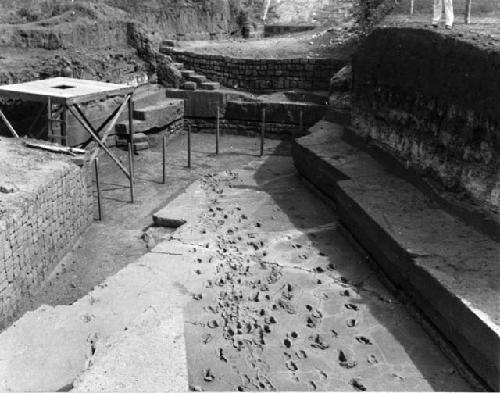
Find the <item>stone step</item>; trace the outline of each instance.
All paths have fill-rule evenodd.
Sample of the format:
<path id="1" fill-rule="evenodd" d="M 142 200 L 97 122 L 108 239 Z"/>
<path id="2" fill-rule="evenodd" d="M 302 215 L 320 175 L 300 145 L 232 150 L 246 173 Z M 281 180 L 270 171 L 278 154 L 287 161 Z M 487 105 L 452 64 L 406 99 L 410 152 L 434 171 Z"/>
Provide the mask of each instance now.
<path id="1" fill-rule="evenodd" d="M 149 142 L 137 142 L 139 143 L 134 143 L 133 147 L 135 152 L 141 151 L 149 149 Z M 117 143 L 116 147 L 120 148 L 124 150 L 127 150 L 128 146 L 127 144 L 120 144 L 120 145 Z"/>
<path id="2" fill-rule="evenodd" d="M 214 82 L 208 81 L 200 84 L 199 87 L 203 90 L 216 90 L 220 89 L 220 83 L 218 82 Z"/>
<path id="3" fill-rule="evenodd" d="M 139 120 L 133 120 L 133 128 L 134 134 L 146 132 L 152 128 L 148 122 Z M 120 135 L 124 135 L 128 134 L 128 129 L 129 123 L 128 121 L 125 121 L 118 123 L 115 128 L 115 130 L 116 134 Z"/>
<path id="4" fill-rule="evenodd" d="M 134 134 L 132 139 L 134 144 L 137 143 L 148 142 L 148 138 L 146 134 L 142 133 L 136 133 L 138 134 Z M 124 136 L 118 136 L 116 139 L 116 145 L 119 146 L 127 145 L 127 138 Z"/>
<path id="5" fill-rule="evenodd" d="M 184 82 L 184 84 L 182 86 L 183 89 L 188 90 L 196 90 L 197 88 L 197 84 L 196 82 L 188 81 L 186 82 Z"/>
<path id="6" fill-rule="evenodd" d="M 193 70 L 182 70 L 181 73 L 182 77 L 187 79 L 191 76 L 196 74 L 197 73 Z"/>
<path id="7" fill-rule="evenodd" d="M 145 150 L 149 148 L 149 143 L 147 135 L 140 133 L 138 134 L 134 134 L 133 139 L 133 145 L 134 151 L 138 151 Z M 128 144 L 127 139 L 123 138 L 117 138 L 116 141 L 116 147 L 123 148 L 127 148 Z"/>
<path id="8" fill-rule="evenodd" d="M 134 119 L 147 122 L 150 128 L 166 126 L 176 120 L 181 119 L 184 115 L 184 103 L 182 100 L 174 99 L 169 99 L 159 103 L 142 108 L 134 111 Z"/>
<path id="9" fill-rule="evenodd" d="M 159 48 L 159 52 L 162 54 L 170 55 L 171 54 L 174 52 L 174 48 L 169 46 L 161 45 Z"/>
<path id="10" fill-rule="evenodd" d="M 149 149 L 149 142 L 140 142 L 138 143 L 134 143 L 134 151 L 140 151 Z"/>
<path id="11" fill-rule="evenodd" d="M 175 45 L 175 41 L 173 40 L 163 40 L 161 43 L 162 46 L 170 47 L 174 47 Z"/>
<path id="12" fill-rule="evenodd" d="M 189 81 L 194 82 L 198 85 L 200 85 L 205 82 L 207 82 L 207 78 L 205 76 L 197 74 L 193 74 L 195 75 L 191 75 L 186 78 Z"/>

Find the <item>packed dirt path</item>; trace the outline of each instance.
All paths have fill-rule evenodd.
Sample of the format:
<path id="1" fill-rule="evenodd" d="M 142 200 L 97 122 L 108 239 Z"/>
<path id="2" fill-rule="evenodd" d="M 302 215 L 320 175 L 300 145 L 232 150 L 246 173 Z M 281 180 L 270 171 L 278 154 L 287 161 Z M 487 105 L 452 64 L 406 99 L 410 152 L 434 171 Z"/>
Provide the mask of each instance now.
<path id="1" fill-rule="evenodd" d="M 403 306 L 384 287 L 357 248 L 344 236 L 334 211 L 305 186 L 297 174 L 289 157 L 274 156 L 252 162 L 239 170 L 230 170 L 201 179 L 199 187 L 164 209 L 165 215 L 188 216 L 187 223 L 153 251 L 171 253 L 170 241 L 192 246 L 191 279 L 196 280 L 195 290 L 188 284 L 185 288 L 193 299 L 185 305 L 185 333 L 190 389 L 196 391 L 342 391 L 350 390 L 421 391 L 463 391 L 471 389 Z"/>

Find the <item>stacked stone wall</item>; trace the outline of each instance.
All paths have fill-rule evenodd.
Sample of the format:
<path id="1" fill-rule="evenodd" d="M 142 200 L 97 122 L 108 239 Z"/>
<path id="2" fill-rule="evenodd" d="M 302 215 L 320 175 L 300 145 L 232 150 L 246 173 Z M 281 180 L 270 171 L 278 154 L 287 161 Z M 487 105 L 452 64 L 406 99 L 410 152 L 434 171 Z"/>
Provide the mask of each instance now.
<path id="1" fill-rule="evenodd" d="M 230 119 L 220 119 L 220 130 L 222 134 L 256 137 L 260 135 L 262 123 L 258 121 L 250 121 Z M 293 136 L 296 137 L 305 135 L 305 129 L 296 124 L 278 123 L 266 123 L 265 133 L 266 138 L 281 139 L 289 139 Z M 216 126 L 216 122 L 214 119 L 190 118 L 185 120 L 185 127 L 187 132 L 187 126 L 191 126 L 193 132 L 214 133 Z"/>
<path id="2" fill-rule="evenodd" d="M 255 91 L 295 89 L 329 90 L 329 79 L 346 64 L 346 59 L 317 58 L 311 59 L 244 59 L 218 55 L 202 54 L 173 50 L 171 54 L 175 60 L 184 64 L 186 69 L 192 69 L 204 75 L 211 80 L 216 81 L 227 87 L 244 89 Z"/>

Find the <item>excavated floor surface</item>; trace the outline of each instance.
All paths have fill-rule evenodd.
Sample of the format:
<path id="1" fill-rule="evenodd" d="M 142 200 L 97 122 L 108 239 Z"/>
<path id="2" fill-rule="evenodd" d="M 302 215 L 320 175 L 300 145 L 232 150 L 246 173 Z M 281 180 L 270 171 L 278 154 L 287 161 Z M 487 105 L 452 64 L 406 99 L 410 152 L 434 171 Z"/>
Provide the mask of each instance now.
<path id="1" fill-rule="evenodd" d="M 228 138 L 219 165 L 234 168 L 213 174 L 197 172 L 202 177 L 157 213 L 186 218 L 187 223 L 173 233 L 167 235 L 148 253 L 120 270 L 113 264 L 116 273 L 85 296 L 69 306 L 44 307 L 27 314 L 1 335 L 0 382 L 12 387 L 49 390 L 75 387 L 77 392 L 113 391 L 181 391 L 188 381 L 178 377 L 173 388 L 164 385 L 174 371 L 184 376 L 182 357 L 186 356 L 190 390 L 223 391 L 260 391 L 264 390 L 305 391 L 387 390 L 392 391 L 467 391 L 470 387 L 398 300 L 384 288 L 357 248 L 344 237 L 335 212 L 302 183 L 289 156 L 289 146 L 268 145 L 271 154 L 261 159 L 241 153 L 250 152 L 253 140 Z M 209 151 L 197 145 L 195 159 L 198 166 L 210 163 Z M 184 139 L 180 138 L 172 159 L 182 168 Z M 184 318 L 185 355 L 179 344 L 178 322 Z M 119 186 L 107 193 L 117 199 L 126 198 L 127 189 Z M 165 359 L 158 357 L 162 331 L 171 345 L 163 348 Z M 124 205 L 120 214 L 142 211 Z M 147 196 L 139 191 L 138 196 L 147 207 Z M 145 173 L 139 168 L 138 183 L 144 181 Z M 194 135 L 200 143 L 206 136 Z M 234 149 L 234 141 L 239 141 L 238 149 Z M 167 327 L 174 326 L 176 334 Z"/>
<path id="2" fill-rule="evenodd" d="M 202 209 L 196 218 L 192 217 L 172 238 L 185 244 L 197 244 L 190 266 L 191 276 L 198 277 L 197 291 L 187 288 L 193 299 L 185 305 L 185 335 L 191 390 L 220 391 L 306 391 L 387 390 L 392 391 L 471 390 L 467 384 L 400 303 L 382 285 L 359 252 L 343 237 L 336 214 L 301 182 L 289 157 L 269 157 L 236 171 L 228 171 L 201 179 Z M 179 216 L 173 204 L 165 209 L 167 215 Z M 169 253 L 169 241 L 160 244 L 161 252 Z"/>

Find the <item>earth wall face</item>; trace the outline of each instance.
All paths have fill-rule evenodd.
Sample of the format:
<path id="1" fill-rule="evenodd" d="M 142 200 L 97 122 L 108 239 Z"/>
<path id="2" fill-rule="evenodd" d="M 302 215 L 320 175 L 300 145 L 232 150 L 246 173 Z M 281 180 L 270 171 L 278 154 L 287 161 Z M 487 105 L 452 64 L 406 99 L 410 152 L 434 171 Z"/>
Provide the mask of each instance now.
<path id="1" fill-rule="evenodd" d="M 107 0 L 106 4 L 125 10 L 136 20 L 142 22 L 151 29 L 160 33 L 162 37 L 180 40 L 205 40 L 226 38 L 234 31 L 238 30 L 235 18 L 235 11 L 228 0 L 205 0 L 201 1 L 183 0 L 154 0 L 146 1 L 124 0 Z"/>
<path id="2" fill-rule="evenodd" d="M 359 136 L 398 159 L 401 163 L 434 180 L 456 195 L 465 197 L 497 217 L 500 203 L 500 52 L 492 48 L 428 30 L 413 28 L 390 27 L 375 29 L 353 59 L 353 130 Z"/>

